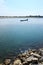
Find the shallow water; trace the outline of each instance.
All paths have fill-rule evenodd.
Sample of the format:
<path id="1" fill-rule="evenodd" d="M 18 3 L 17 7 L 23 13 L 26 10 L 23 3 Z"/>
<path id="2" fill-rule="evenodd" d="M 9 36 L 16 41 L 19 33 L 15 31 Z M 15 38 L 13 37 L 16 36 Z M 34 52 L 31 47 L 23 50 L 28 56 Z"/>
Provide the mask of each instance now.
<path id="1" fill-rule="evenodd" d="M 0 19 L 0 58 L 2 58 L 9 57 L 10 55 L 10 57 L 15 55 L 20 52 L 26 50 L 30 48 L 39 48 L 43 47 L 43 18 L 29 18 L 28 21 L 26 21 L 20 22 L 21 19 L 24 19 L 22 18 L 11 18 L 9 19 Z"/>

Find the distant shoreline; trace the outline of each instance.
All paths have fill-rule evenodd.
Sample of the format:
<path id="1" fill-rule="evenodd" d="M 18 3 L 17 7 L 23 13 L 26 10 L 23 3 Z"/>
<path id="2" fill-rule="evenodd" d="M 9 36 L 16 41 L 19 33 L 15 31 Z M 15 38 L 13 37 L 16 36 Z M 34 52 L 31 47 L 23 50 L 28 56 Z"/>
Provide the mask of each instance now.
<path id="1" fill-rule="evenodd" d="M 0 16 L 0 18 L 43 18 L 43 16 L 38 15 L 40 16 L 33 16 L 29 15 L 31 16 Z"/>

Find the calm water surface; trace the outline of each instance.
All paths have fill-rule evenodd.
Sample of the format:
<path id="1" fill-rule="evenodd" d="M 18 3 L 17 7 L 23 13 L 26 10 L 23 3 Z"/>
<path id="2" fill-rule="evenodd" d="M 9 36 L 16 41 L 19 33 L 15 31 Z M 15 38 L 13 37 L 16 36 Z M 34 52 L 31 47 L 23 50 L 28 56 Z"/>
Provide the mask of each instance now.
<path id="1" fill-rule="evenodd" d="M 28 21 L 21 22 L 19 21 L 23 18 L 19 19 L 15 18 L 16 19 L 11 18 L 13 19 L 0 19 L 0 58 L 8 57 L 9 56 L 10 57 L 15 55 L 20 52 L 21 52 L 21 49 L 23 51 L 28 49 L 31 48 L 38 48 L 43 47 L 43 18 L 29 18 Z"/>

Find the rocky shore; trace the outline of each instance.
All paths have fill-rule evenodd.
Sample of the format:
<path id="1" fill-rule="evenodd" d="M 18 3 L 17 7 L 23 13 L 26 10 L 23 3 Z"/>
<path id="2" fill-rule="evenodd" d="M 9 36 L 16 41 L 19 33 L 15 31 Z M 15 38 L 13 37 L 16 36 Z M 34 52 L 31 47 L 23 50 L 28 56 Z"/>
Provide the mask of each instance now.
<path id="1" fill-rule="evenodd" d="M 2 61 L 4 62 L 0 64 L 1 65 L 43 65 L 43 48 L 39 49 L 30 49 L 22 53 L 18 54 L 19 55 L 13 58 L 14 59 L 7 58 Z"/>

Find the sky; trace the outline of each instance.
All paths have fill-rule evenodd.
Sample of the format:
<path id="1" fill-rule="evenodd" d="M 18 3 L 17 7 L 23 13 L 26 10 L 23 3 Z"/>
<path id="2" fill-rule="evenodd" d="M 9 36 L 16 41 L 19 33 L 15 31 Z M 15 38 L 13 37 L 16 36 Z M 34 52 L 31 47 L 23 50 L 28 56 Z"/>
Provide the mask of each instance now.
<path id="1" fill-rule="evenodd" d="M 22 15 L 20 16 L 27 15 L 43 15 L 43 0 L 0 0 L 0 16 L 19 16 Z"/>

